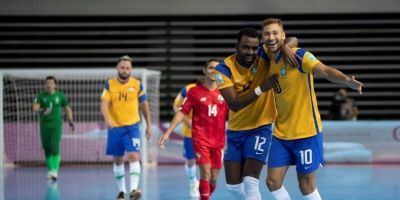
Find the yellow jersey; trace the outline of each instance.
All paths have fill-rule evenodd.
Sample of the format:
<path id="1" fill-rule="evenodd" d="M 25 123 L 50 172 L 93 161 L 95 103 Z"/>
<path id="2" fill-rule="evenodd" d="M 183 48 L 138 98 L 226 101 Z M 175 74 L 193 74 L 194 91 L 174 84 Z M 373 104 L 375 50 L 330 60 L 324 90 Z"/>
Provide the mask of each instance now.
<path id="1" fill-rule="evenodd" d="M 293 51 L 302 58 L 302 61 L 298 60 L 301 64 L 299 68 L 286 65 L 281 57 L 281 52 L 277 53 L 274 58 L 272 54 L 268 53 L 268 55 L 271 59 L 270 64 L 270 74 L 279 74 L 279 84 L 274 90 L 278 115 L 273 133 L 278 138 L 285 140 L 301 139 L 313 136 L 322 131 L 322 126 L 315 93 L 314 91 L 313 68 L 320 62 L 314 55 L 300 48 L 293 48 Z"/>
<path id="2" fill-rule="evenodd" d="M 181 107 L 183 104 L 187 96 L 187 94 L 189 90 L 197 85 L 196 83 L 191 83 L 182 88 L 181 90 L 176 97 L 174 101 L 174 105 L 178 107 Z M 191 129 L 186 123 L 182 123 L 182 132 L 184 137 L 190 138 L 192 137 L 192 133 Z M 187 117 L 190 119 L 192 119 L 192 112 L 190 112 L 190 113 Z"/>
<path id="3" fill-rule="evenodd" d="M 131 77 L 127 83 L 120 83 L 117 78 L 110 79 L 105 83 L 103 92 L 101 98 L 103 100 L 110 100 L 109 110 L 109 114 L 114 123 L 114 126 L 119 127 L 132 125 L 140 121 L 139 107 L 139 103 L 146 101 L 146 96 L 144 91 L 142 85 L 139 80 Z"/>
<path id="4" fill-rule="evenodd" d="M 229 87 L 234 87 L 235 90 L 240 96 L 248 92 L 253 92 L 255 88 L 259 86 L 264 80 L 265 76 L 267 76 L 269 72 L 269 59 L 261 47 L 258 54 L 252 66 L 247 68 L 239 64 L 236 59 L 236 54 L 231 55 L 218 64 L 216 68 L 217 73 L 215 75 L 216 81 L 219 89 L 223 89 Z M 229 113 L 228 125 L 229 125 L 228 129 L 234 131 L 254 129 L 264 125 L 270 124 L 275 120 L 277 113 L 272 89 L 268 90 L 259 96 L 255 101 L 236 112 L 230 110 Z"/>

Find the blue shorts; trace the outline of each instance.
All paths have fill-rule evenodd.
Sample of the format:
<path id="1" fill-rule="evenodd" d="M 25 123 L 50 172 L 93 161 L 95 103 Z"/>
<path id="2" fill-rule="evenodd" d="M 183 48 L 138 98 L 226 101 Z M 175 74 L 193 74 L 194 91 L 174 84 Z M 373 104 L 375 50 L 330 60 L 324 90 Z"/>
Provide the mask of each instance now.
<path id="1" fill-rule="evenodd" d="M 268 167 L 271 168 L 282 167 L 292 165 L 296 165 L 296 169 L 298 173 L 307 174 L 312 172 L 318 169 L 320 165 L 324 165 L 323 154 L 323 133 L 318 133 L 317 135 L 310 137 L 301 139 L 293 140 L 284 140 L 277 138 L 273 135 L 268 162 Z"/>
<path id="2" fill-rule="evenodd" d="M 140 136 L 139 123 L 130 126 L 126 126 L 113 128 L 109 128 L 108 131 L 107 145 L 106 154 L 108 155 L 119 156 L 123 156 L 125 151 L 130 152 L 139 152 L 140 150 Z"/>
<path id="3" fill-rule="evenodd" d="M 192 138 L 184 137 L 183 142 L 183 157 L 184 157 L 188 160 L 190 160 L 195 158 L 194 149 L 193 145 Z"/>
<path id="4" fill-rule="evenodd" d="M 248 158 L 254 159 L 266 163 L 268 152 L 270 147 L 271 139 L 272 132 L 271 125 L 265 125 L 258 128 L 250 130 L 240 131 L 233 131 L 227 130 L 227 147 L 225 151 L 224 160 L 227 161 L 242 161 Z"/>

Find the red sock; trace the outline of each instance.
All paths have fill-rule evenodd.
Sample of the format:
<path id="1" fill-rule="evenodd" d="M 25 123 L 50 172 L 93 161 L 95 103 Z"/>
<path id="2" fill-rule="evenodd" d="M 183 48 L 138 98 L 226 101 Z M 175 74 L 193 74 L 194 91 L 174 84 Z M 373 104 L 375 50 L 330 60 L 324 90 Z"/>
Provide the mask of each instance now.
<path id="1" fill-rule="evenodd" d="M 199 186 L 200 196 L 201 197 L 200 200 L 209 200 L 210 194 L 210 182 L 207 180 L 202 180 L 201 178 Z"/>
<path id="2" fill-rule="evenodd" d="M 216 181 L 215 183 L 210 183 L 210 197 L 211 195 L 215 190 L 217 186 L 217 185 Z"/>

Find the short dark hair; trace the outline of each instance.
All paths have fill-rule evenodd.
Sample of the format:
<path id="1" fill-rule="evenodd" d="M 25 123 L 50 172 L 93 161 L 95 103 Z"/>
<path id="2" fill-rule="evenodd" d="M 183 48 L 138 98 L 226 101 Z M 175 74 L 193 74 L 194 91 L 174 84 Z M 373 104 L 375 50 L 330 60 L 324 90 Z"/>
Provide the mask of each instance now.
<path id="1" fill-rule="evenodd" d="M 45 79 L 45 81 L 49 80 L 53 80 L 55 84 L 56 82 L 56 78 L 53 76 L 47 76 Z"/>
<path id="2" fill-rule="evenodd" d="M 208 68 L 207 67 L 210 62 L 219 62 L 217 63 L 221 62 L 219 60 L 215 58 L 212 58 L 210 59 L 205 63 L 204 68 Z"/>
<path id="3" fill-rule="evenodd" d="M 260 39 L 260 34 L 257 32 L 258 31 L 252 28 L 245 28 L 241 30 L 240 30 L 238 34 L 237 41 L 238 44 L 243 36 L 248 36 L 248 37 Z"/>

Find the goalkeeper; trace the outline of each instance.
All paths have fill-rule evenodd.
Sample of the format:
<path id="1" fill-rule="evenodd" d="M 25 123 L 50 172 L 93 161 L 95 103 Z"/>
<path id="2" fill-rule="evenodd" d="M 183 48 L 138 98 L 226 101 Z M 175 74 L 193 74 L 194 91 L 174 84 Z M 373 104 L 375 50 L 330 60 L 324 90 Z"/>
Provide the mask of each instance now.
<path id="1" fill-rule="evenodd" d="M 33 110 L 39 114 L 40 120 L 40 132 L 42 147 L 44 150 L 48 172 L 47 178 L 51 180 L 56 181 L 57 180 L 60 163 L 61 159 L 60 154 L 60 149 L 62 130 L 62 108 L 65 108 L 67 116 L 68 122 L 73 132 L 74 130 L 73 116 L 72 109 L 68 105 L 68 101 L 64 94 L 56 90 L 56 80 L 53 76 L 49 76 L 45 78 L 45 91 L 38 94 L 34 100 Z"/>

